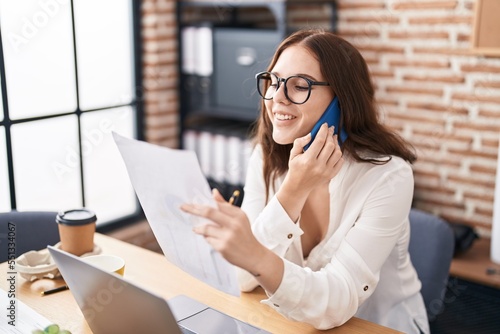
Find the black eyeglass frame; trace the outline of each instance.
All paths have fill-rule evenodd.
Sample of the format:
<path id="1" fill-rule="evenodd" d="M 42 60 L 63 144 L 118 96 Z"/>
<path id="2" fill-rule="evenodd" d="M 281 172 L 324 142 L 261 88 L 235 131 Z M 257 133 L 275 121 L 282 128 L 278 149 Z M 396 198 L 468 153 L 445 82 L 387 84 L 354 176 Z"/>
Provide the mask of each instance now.
<path id="1" fill-rule="evenodd" d="M 324 86 L 330 86 L 329 82 L 317 82 L 303 76 L 297 75 L 290 76 L 286 78 L 280 78 L 275 74 L 271 72 L 264 71 L 256 74 L 255 77 L 257 85 L 257 90 L 260 96 L 265 100 L 270 100 L 274 98 L 274 94 L 271 98 L 266 98 L 264 94 L 260 91 L 259 80 L 263 75 L 267 74 L 273 76 L 277 79 L 277 86 L 275 92 L 280 88 L 280 82 L 284 82 L 284 90 L 285 96 L 287 100 L 294 104 L 300 105 L 306 103 L 310 97 L 312 89 L 311 89 L 313 85 Z M 306 98 L 303 102 L 299 103 L 295 102 L 289 98 L 288 93 L 286 82 L 291 78 L 300 78 L 305 80 L 308 84 L 308 93 Z"/>

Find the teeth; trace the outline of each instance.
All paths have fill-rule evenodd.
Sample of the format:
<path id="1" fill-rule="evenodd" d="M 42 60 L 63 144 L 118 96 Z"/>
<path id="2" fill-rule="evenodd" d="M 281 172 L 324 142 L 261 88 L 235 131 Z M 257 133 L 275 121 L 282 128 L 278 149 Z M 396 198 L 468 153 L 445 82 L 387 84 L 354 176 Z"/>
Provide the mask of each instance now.
<path id="1" fill-rule="evenodd" d="M 290 120 L 296 118 L 295 116 L 289 115 L 280 114 L 276 113 L 275 116 L 276 119 L 281 120 Z"/>

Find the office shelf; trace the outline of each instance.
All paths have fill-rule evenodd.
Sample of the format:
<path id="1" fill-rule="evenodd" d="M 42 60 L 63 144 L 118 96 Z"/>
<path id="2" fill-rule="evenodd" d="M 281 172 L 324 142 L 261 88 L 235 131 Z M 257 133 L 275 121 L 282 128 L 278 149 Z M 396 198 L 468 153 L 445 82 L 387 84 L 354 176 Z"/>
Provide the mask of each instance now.
<path id="1" fill-rule="evenodd" d="M 235 122 L 240 127 L 249 129 L 255 122 L 259 114 L 260 100 L 256 95 L 254 74 L 266 68 L 277 45 L 292 30 L 287 25 L 287 13 L 289 5 L 327 5 L 332 7 L 330 21 L 331 27 L 335 27 L 336 13 L 334 1 L 291 1 L 279 0 L 257 1 L 179 1 L 177 6 L 178 16 L 179 63 L 180 119 L 181 126 L 180 137 L 181 147 L 186 148 L 185 138 L 186 132 L 191 130 L 198 134 L 213 131 L 215 136 L 219 123 L 222 130 L 230 122 Z M 212 70 L 201 74 L 195 70 L 189 72 L 183 66 L 190 58 L 183 54 L 184 46 L 183 31 L 193 28 L 202 30 L 211 29 L 213 66 Z M 259 13 L 270 20 L 262 25 L 245 22 L 242 16 L 248 10 L 263 9 Z M 205 176 L 215 184 L 224 185 L 224 182 L 210 175 Z M 242 183 L 235 184 L 225 183 L 229 186 L 241 187 Z M 190 143 L 192 149 L 198 150 Z M 211 124 L 205 127 L 199 125 Z M 271 17 L 274 22 L 270 22 Z"/>

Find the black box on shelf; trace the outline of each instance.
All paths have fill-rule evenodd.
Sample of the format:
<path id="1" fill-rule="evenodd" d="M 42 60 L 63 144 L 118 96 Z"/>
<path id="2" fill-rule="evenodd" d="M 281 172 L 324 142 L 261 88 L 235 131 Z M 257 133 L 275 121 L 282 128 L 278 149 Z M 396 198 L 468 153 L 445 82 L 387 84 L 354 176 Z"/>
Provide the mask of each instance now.
<path id="1" fill-rule="evenodd" d="M 266 70 L 276 49 L 282 38 L 279 32 L 273 30 L 232 28 L 214 28 L 213 34 L 214 50 L 214 76 L 213 80 L 215 97 L 214 106 L 233 109 L 235 113 L 252 113 L 255 117 L 259 108 L 260 98 L 257 93 L 255 77 L 256 73 Z"/>

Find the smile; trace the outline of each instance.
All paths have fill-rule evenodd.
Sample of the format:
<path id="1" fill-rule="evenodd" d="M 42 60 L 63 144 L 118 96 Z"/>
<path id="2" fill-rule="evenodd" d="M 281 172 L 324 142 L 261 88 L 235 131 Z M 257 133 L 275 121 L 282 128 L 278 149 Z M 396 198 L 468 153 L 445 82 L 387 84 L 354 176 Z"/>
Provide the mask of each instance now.
<path id="1" fill-rule="evenodd" d="M 283 114 L 275 113 L 274 116 L 277 120 L 289 120 L 297 118 L 295 116 Z"/>

